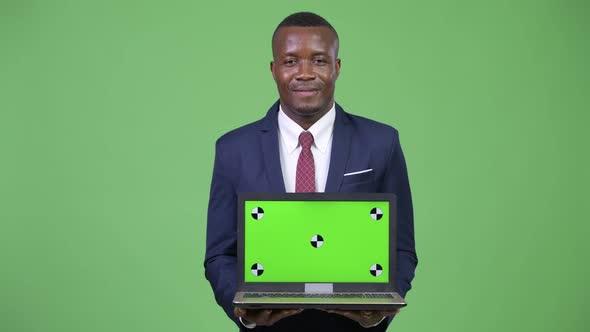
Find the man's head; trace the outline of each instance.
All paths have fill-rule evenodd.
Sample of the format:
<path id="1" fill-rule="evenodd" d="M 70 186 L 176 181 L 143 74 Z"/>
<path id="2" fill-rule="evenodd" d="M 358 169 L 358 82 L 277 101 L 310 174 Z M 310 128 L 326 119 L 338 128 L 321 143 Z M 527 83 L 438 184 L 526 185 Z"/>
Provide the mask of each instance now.
<path id="1" fill-rule="evenodd" d="M 273 60 L 271 64 L 271 71 L 277 86 L 282 107 L 289 116 L 301 125 L 305 123 L 312 124 L 330 109 L 334 101 L 335 82 L 338 77 L 340 69 L 340 61 L 338 54 L 339 40 L 335 30 L 324 18 L 312 13 L 302 12 L 293 14 L 285 18 L 278 26 L 273 35 L 272 42 Z"/>

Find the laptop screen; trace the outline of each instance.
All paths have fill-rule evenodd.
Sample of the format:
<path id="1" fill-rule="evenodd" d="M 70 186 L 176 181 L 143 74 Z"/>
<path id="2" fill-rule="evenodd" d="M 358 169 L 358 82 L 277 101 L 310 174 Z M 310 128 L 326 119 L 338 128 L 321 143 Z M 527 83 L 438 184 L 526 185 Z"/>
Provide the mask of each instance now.
<path id="1" fill-rule="evenodd" d="M 244 205 L 244 282 L 308 282 L 377 283 L 389 283 L 389 228 L 390 201 L 281 201 L 245 200 Z"/>

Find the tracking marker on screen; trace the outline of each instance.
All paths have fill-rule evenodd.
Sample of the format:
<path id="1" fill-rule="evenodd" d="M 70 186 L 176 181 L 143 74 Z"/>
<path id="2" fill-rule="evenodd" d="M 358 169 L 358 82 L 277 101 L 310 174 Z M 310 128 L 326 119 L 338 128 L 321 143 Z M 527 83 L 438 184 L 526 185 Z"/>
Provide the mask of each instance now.
<path id="1" fill-rule="evenodd" d="M 383 217 L 383 213 L 381 209 L 377 207 L 376 207 L 372 209 L 370 213 L 372 219 L 375 220 L 379 220 Z"/>
<path id="2" fill-rule="evenodd" d="M 255 220 L 259 220 L 263 218 L 264 214 L 264 210 L 260 207 L 256 207 L 251 211 L 251 215 Z"/>
<path id="3" fill-rule="evenodd" d="M 252 264 L 251 271 L 254 276 L 260 276 L 262 275 L 264 271 L 264 267 L 260 264 L 258 263 Z"/>
<path id="4" fill-rule="evenodd" d="M 311 239 L 311 245 L 315 248 L 319 248 L 324 244 L 324 240 L 322 236 L 320 235 L 314 235 Z"/>
<path id="5" fill-rule="evenodd" d="M 383 271 L 383 269 L 381 265 L 379 264 L 373 264 L 370 269 L 370 273 L 375 277 L 377 277 L 381 275 Z"/>

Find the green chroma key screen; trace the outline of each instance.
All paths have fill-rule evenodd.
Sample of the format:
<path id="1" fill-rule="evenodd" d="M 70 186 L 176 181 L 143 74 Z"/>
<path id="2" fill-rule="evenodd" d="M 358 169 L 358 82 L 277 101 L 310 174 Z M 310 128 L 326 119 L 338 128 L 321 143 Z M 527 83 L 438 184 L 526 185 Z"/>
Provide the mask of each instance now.
<path id="1" fill-rule="evenodd" d="M 245 236 L 244 258 L 245 282 L 370 282 L 389 283 L 389 201 L 246 201 L 244 230 Z"/>

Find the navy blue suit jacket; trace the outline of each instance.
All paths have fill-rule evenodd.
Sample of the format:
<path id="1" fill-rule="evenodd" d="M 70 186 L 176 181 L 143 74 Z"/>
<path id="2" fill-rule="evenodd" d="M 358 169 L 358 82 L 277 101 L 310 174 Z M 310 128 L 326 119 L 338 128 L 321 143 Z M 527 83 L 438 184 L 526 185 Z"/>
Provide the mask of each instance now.
<path id="1" fill-rule="evenodd" d="M 229 132 L 217 140 L 208 211 L 205 274 L 213 289 L 217 303 L 222 306 L 226 313 L 240 328 L 245 329 L 233 314 L 232 300 L 237 288 L 237 258 L 236 213 L 238 192 L 285 192 L 280 162 L 278 128 L 279 101 L 270 108 L 265 118 Z M 325 192 L 378 192 L 395 193 L 398 198 L 398 229 L 396 289 L 403 297 L 410 288 L 417 262 L 414 239 L 413 212 L 406 166 L 396 129 L 374 121 L 347 113 L 337 103 L 331 157 Z M 342 316 L 315 310 L 306 310 L 301 313 L 281 320 L 271 327 L 256 327 L 253 331 L 384 331 L 390 321 L 386 320 L 376 327 L 365 330 L 356 322 Z M 344 174 L 367 169 L 374 171 L 344 177 Z"/>

